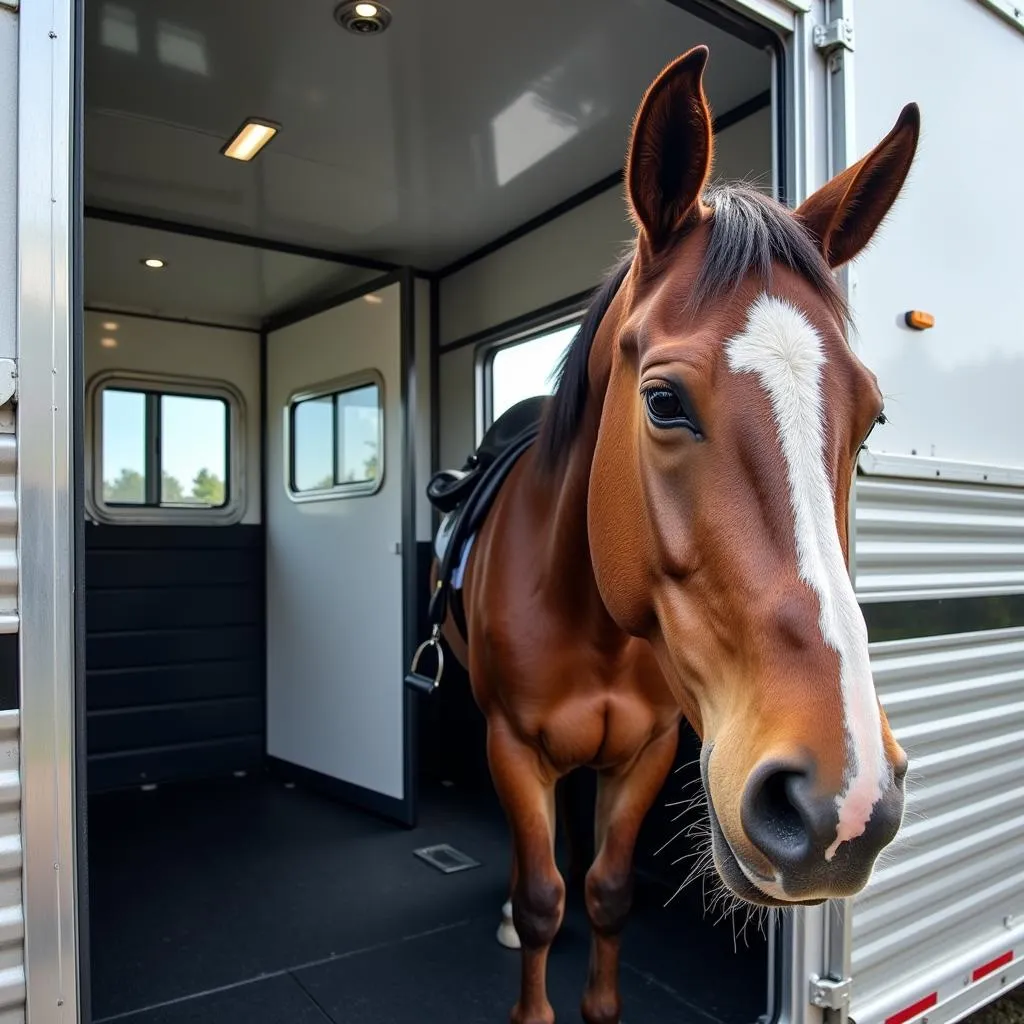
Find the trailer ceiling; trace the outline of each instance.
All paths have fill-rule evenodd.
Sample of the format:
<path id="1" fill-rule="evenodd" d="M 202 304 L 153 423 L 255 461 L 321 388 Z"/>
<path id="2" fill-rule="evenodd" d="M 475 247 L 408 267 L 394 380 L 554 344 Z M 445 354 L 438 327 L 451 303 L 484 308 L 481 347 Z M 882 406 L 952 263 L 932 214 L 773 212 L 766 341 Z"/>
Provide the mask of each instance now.
<path id="1" fill-rule="evenodd" d="M 334 0 L 90 0 L 86 5 L 85 191 L 90 206 L 229 230 L 436 270 L 500 236 L 620 168 L 630 120 L 644 90 L 661 66 L 692 45 L 706 41 L 713 51 L 705 82 L 714 111 L 721 114 L 763 92 L 768 84 L 769 56 L 665 0 L 561 0 L 532 5 L 493 0 L 388 0 L 394 21 L 383 36 L 353 36 L 334 22 Z M 281 123 L 280 135 L 250 164 L 227 160 L 218 150 L 250 115 Z M 97 232 L 86 259 L 103 260 L 119 233 Z"/>

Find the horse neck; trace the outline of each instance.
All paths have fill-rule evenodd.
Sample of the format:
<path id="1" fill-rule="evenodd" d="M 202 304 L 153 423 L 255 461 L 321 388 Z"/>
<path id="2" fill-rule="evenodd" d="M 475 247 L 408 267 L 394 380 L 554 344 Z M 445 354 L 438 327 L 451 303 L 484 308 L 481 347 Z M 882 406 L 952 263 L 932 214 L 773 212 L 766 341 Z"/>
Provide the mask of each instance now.
<path id="1" fill-rule="evenodd" d="M 628 635 L 619 629 L 605 607 L 595 579 L 588 533 L 588 498 L 591 469 L 597 442 L 604 391 L 607 385 L 608 371 L 602 372 L 602 353 L 595 353 L 591 363 L 598 368 L 592 380 L 591 398 L 579 433 L 560 470 L 547 470 L 534 465 L 534 482 L 538 495 L 545 506 L 546 542 L 542 555 L 544 566 L 543 582 L 547 597 L 555 602 L 572 622 L 589 636 L 594 645 L 603 648 L 616 648 L 628 642 Z"/>

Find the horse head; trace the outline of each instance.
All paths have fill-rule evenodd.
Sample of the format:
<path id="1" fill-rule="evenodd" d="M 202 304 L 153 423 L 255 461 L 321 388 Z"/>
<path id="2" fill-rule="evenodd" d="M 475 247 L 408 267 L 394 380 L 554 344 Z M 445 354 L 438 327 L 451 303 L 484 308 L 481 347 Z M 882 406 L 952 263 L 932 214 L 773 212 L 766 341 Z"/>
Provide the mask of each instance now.
<path id="1" fill-rule="evenodd" d="M 872 151 L 793 210 L 745 186 L 704 191 L 714 153 L 711 120 L 701 83 L 708 49 L 698 46 L 667 67 L 645 94 L 634 124 L 624 179 L 638 232 L 635 248 L 616 278 L 590 352 L 567 363 L 544 445 L 554 451 L 574 418 L 566 397 L 576 395 L 578 416 L 600 415 L 590 477 L 587 529 L 600 597 L 618 626 L 650 642 L 676 698 L 700 737 L 715 867 L 733 893 L 755 904 L 782 905 L 851 896 L 865 885 L 879 853 L 899 831 L 907 760 L 891 732 L 874 690 L 865 624 L 848 572 L 848 505 L 858 451 L 885 414 L 877 381 L 849 346 L 847 305 L 832 272 L 867 246 L 906 180 L 920 134 L 917 106 L 906 106 L 892 131 Z M 583 413 L 580 395 L 590 395 L 599 411 Z"/>

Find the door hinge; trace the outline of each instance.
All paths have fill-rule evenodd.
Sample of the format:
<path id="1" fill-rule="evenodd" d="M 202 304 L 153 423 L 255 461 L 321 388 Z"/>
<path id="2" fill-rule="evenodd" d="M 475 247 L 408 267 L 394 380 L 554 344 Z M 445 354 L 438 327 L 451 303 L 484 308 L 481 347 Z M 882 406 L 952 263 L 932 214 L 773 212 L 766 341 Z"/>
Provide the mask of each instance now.
<path id="1" fill-rule="evenodd" d="M 812 976 L 810 983 L 810 1001 L 816 1008 L 831 1010 L 844 1010 L 849 1008 L 851 997 L 851 978 L 838 979 L 827 977 Z"/>
<path id="2" fill-rule="evenodd" d="M 852 52 L 854 48 L 854 36 L 853 23 L 850 18 L 839 18 L 822 25 L 815 25 L 813 33 L 814 48 L 827 55 L 838 49 L 844 49 Z"/>

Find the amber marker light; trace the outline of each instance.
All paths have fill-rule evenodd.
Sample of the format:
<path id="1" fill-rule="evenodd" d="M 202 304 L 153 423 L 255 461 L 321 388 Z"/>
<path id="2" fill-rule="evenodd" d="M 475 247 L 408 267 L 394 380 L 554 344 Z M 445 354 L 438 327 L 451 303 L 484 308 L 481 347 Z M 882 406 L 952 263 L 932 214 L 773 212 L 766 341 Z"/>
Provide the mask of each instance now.
<path id="1" fill-rule="evenodd" d="M 920 331 L 932 328 L 935 324 L 935 319 L 933 315 L 927 312 L 919 310 L 910 310 L 905 315 L 904 320 L 908 327 Z"/>

